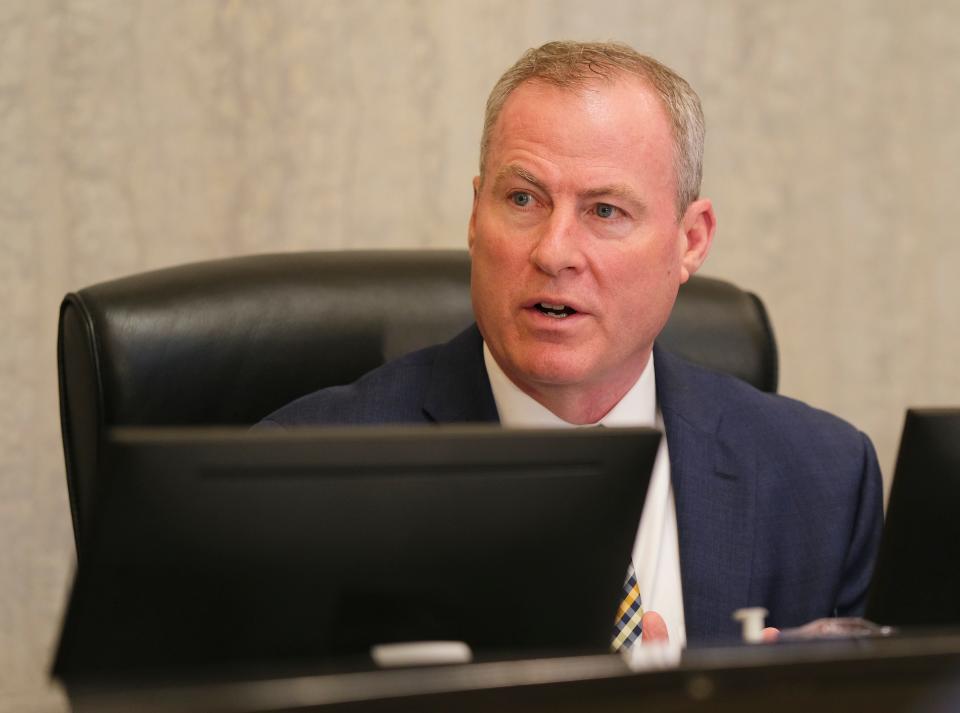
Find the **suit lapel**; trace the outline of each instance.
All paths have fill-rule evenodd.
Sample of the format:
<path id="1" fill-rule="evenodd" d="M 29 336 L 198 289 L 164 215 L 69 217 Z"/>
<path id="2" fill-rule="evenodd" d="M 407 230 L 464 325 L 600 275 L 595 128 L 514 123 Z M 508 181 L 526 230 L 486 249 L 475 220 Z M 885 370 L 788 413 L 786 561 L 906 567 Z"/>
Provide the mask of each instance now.
<path id="1" fill-rule="evenodd" d="M 425 394 L 423 409 L 428 419 L 439 423 L 452 422 L 498 422 L 498 415 L 482 355 L 482 338 L 475 324 L 440 347 L 431 374 L 431 378 Z"/>
<path id="2" fill-rule="evenodd" d="M 671 476 L 676 503 L 680 558 L 686 628 L 689 640 L 736 634 L 738 626 L 729 618 L 735 609 L 748 605 L 755 524 L 756 467 L 751 459 L 742 456 L 743 435 L 731 433 L 723 418 L 723 405 L 710 388 L 713 378 L 661 349 L 654 348 L 658 404 L 662 412 L 670 456 Z"/>

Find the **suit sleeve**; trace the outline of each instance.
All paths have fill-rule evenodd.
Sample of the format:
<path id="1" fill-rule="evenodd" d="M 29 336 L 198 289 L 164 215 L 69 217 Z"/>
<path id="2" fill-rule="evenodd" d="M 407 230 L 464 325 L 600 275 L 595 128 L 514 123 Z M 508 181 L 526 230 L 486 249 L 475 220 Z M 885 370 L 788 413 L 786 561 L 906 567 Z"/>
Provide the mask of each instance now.
<path id="1" fill-rule="evenodd" d="M 883 508 L 882 479 L 875 451 L 868 437 L 861 433 L 862 463 L 859 482 L 859 498 L 856 504 L 857 514 L 845 561 L 844 572 L 837 596 L 835 615 L 840 616 L 862 616 L 866 608 L 867 596 L 881 539 L 883 523 Z"/>

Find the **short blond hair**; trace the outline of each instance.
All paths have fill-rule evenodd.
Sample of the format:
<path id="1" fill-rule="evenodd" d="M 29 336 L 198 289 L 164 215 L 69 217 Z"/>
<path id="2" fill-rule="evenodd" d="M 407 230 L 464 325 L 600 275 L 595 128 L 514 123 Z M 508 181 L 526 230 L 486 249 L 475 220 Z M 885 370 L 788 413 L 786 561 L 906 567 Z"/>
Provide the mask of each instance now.
<path id="1" fill-rule="evenodd" d="M 611 81 L 624 74 L 637 76 L 649 85 L 661 100 L 670 120 L 674 139 L 674 165 L 676 177 L 676 200 L 678 217 L 683 215 L 688 205 L 699 197 L 702 174 L 702 161 L 705 129 L 702 107 L 698 96 L 685 79 L 655 59 L 639 53 L 626 44 L 611 42 L 599 43 L 589 42 L 555 41 L 526 51 L 518 61 L 501 76 L 488 97 L 480 149 L 480 176 L 484 176 L 485 164 L 493 128 L 509 95 L 524 82 L 534 80 L 545 82 L 561 88 L 575 88 L 596 80 Z"/>

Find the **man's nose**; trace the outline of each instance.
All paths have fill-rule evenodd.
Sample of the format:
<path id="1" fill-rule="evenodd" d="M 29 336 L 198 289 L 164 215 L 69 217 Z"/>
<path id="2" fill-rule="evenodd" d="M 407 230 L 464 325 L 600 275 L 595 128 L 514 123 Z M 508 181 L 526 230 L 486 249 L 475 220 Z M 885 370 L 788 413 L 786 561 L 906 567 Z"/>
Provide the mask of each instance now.
<path id="1" fill-rule="evenodd" d="M 544 224 L 531 253 L 531 261 L 544 272 L 554 277 L 566 270 L 580 271 L 585 266 L 581 230 L 575 211 L 571 210 L 562 211 L 555 209 Z"/>

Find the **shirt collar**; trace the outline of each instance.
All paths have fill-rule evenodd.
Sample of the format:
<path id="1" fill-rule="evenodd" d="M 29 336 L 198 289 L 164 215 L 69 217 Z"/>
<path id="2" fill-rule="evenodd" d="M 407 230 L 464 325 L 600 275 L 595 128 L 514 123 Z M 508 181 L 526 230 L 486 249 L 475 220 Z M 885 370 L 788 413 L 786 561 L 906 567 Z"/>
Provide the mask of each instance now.
<path id="1" fill-rule="evenodd" d="M 510 427 L 572 427 L 576 426 L 555 415 L 544 406 L 522 391 L 509 379 L 499 366 L 484 341 L 483 356 L 501 424 Z M 594 425 L 615 426 L 655 426 L 657 413 L 654 358 L 652 352 L 647 364 L 638 380 L 614 407 Z"/>

